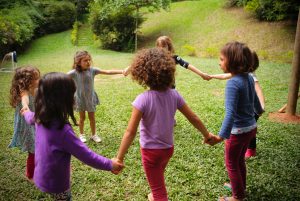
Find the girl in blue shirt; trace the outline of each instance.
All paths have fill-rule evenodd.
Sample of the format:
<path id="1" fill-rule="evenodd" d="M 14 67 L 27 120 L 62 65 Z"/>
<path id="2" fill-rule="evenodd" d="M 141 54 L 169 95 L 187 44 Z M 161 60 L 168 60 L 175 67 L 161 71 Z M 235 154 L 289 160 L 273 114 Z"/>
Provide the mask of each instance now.
<path id="1" fill-rule="evenodd" d="M 224 73 L 232 73 L 232 78 L 227 82 L 225 92 L 225 106 L 226 112 L 219 135 L 214 137 L 210 142 L 211 145 L 221 142 L 225 140 L 225 159 L 226 167 L 232 188 L 232 197 L 223 197 L 218 200 L 225 201 L 240 201 L 245 198 L 246 182 L 246 165 L 244 156 L 251 139 L 256 135 L 256 131 L 255 110 L 259 115 L 263 112 L 258 98 L 255 92 L 254 84 L 254 80 L 248 73 L 251 69 L 254 63 L 251 51 L 245 44 L 238 42 L 232 42 L 226 44 L 221 51 L 219 64 Z"/>

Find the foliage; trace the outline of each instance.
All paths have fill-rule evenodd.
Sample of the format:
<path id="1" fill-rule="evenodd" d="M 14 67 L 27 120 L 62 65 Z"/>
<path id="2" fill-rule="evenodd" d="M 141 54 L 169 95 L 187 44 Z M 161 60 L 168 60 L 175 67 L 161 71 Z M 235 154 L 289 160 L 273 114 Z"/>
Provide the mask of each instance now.
<path id="1" fill-rule="evenodd" d="M 67 0 L 63 1 L 47 0 L 49 1 L 35 0 L 37 1 L 29 0 L 23 0 L 3 1 L 1 0 L 0 3 L 0 50 L 0 57 L 9 51 L 15 50 L 19 50 L 24 48 L 26 44 L 32 40 L 32 38 L 38 37 L 47 33 L 62 31 L 71 28 L 74 21 L 75 17 L 75 8 L 74 4 Z"/>
<path id="2" fill-rule="evenodd" d="M 196 49 L 194 46 L 187 44 L 183 46 L 184 52 L 183 54 L 185 55 L 192 56 L 197 56 Z"/>
<path id="3" fill-rule="evenodd" d="M 170 0 L 157 0 L 153 1 L 133 0 L 95 0 L 91 7 L 91 15 L 90 19 L 93 29 L 93 31 L 101 40 L 103 48 L 106 48 L 114 50 L 123 50 L 127 51 L 133 49 L 134 38 L 137 38 L 138 30 L 139 26 L 144 22 L 143 14 L 139 12 L 141 8 L 146 7 L 151 12 L 157 11 L 162 8 L 165 9 L 169 8 Z"/>
<path id="4" fill-rule="evenodd" d="M 1 49 L 0 51 L 0 55 L 3 55 L 4 53 L 12 50 L 11 47 L 15 46 L 21 46 L 30 41 L 33 36 L 37 25 L 32 18 L 32 16 L 35 16 L 33 12 L 29 13 L 30 12 L 23 12 L 24 7 L 16 7 L 12 9 L 4 9 L 0 10 L 0 39 L 1 37 L 0 44 Z"/>
<path id="5" fill-rule="evenodd" d="M 277 21 L 287 19 L 297 19 L 298 14 L 300 6 L 300 2 L 297 0 L 275 0 L 277 1 L 271 0 L 227 0 L 226 5 L 228 7 L 239 6 L 243 6 L 247 10 L 253 12 L 256 17 L 257 18 L 261 20 L 273 21 Z"/>
<path id="6" fill-rule="evenodd" d="M 77 45 L 78 43 L 78 34 L 79 22 L 77 21 L 75 21 L 74 25 L 73 23 L 73 28 L 71 34 L 71 41 L 73 45 Z"/>
<path id="7" fill-rule="evenodd" d="M 125 8 L 119 11 L 112 12 L 108 15 L 104 15 L 96 9 L 91 9 L 90 19 L 92 27 L 92 31 L 98 36 L 102 43 L 102 47 L 106 49 L 110 49 L 119 51 L 123 50 L 125 51 L 129 51 L 133 49 L 134 45 L 135 21 L 134 10 L 131 8 Z M 139 26 L 143 21 L 140 16 L 138 19 Z"/>
<path id="8" fill-rule="evenodd" d="M 41 3 L 41 7 L 45 20 L 41 28 L 41 30 L 45 31 L 46 33 L 50 33 L 63 31 L 68 29 L 71 28 L 75 20 L 76 16 L 76 11 L 75 6 L 73 3 L 65 1 L 57 1 L 59 2 L 51 1 L 44 1 Z"/>

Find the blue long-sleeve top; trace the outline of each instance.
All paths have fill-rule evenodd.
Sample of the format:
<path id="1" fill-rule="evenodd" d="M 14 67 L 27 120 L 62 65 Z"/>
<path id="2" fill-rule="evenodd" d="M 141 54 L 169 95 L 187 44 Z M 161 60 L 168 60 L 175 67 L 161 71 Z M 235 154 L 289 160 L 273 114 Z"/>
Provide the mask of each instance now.
<path id="1" fill-rule="evenodd" d="M 246 73 L 244 74 L 240 74 L 233 77 L 227 82 L 225 92 L 225 117 L 223 121 L 221 129 L 219 133 L 219 136 L 227 140 L 230 136 L 232 129 L 238 129 L 245 128 L 253 126 L 257 126 L 256 125 L 254 110 L 260 115 L 263 111 L 256 93 L 255 90 L 254 81 L 252 77 Z"/>

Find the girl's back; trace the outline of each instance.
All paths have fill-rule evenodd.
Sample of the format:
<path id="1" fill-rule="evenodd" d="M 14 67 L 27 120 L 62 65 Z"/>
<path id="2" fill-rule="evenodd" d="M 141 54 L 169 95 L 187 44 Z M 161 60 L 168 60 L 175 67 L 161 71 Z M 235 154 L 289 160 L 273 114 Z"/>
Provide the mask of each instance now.
<path id="1" fill-rule="evenodd" d="M 141 121 L 140 130 L 141 134 L 140 142 L 142 147 L 147 148 L 168 148 L 173 146 L 173 131 L 175 120 L 174 122 L 174 117 L 177 109 L 184 105 L 185 103 L 183 99 L 177 91 L 173 89 L 168 89 L 165 91 L 149 90 L 139 95 L 133 103 L 133 106 L 140 110 L 143 114 Z"/>

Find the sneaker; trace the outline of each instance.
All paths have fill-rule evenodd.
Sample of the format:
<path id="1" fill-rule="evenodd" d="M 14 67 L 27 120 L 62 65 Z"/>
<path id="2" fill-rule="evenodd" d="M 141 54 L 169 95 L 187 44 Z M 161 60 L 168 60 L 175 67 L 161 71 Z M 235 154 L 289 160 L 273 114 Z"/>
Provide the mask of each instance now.
<path id="1" fill-rule="evenodd" d="M 79 137 L 80 140 L 84 143 L 87 141 L 85 135 L 84 134 L 80 134 Z"/>
<path id="2" fill-rule="evenodd" d="M 256 149 L 247 149 L 246 153 L 245 154 L 245 159 L 249 159 L 248 158 L 256 156 Z"/>
<path id="3" fill-rule="evenodd" d="M 227 190 L 230 191 L 232 191 L 232 187 L 230 183 L 224 183 L 223 187 Z"/>
<path id="4" fill-rule="evenodd" d="M 97 135 L 92 135 L 90 139 L 96 142 L 97 143 L 101 142 L 102 141 L 101 138 Z"/>

